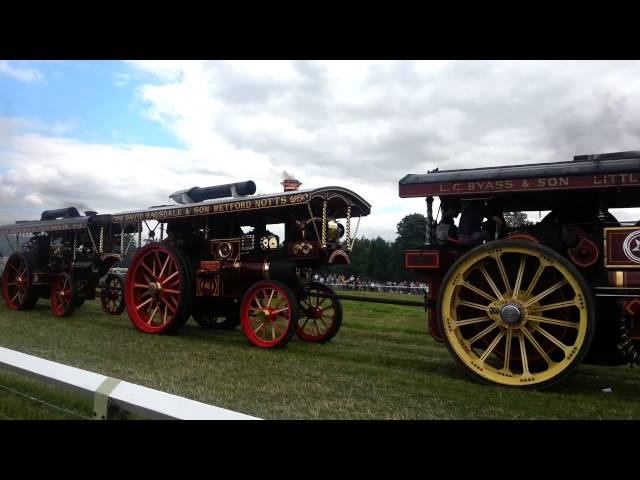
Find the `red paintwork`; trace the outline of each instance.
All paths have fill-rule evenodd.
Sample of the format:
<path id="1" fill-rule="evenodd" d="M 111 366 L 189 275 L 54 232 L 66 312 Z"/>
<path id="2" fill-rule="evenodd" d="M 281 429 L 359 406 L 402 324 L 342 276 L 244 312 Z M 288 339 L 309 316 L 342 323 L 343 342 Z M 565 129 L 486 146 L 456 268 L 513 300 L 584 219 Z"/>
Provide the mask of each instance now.
<path id="1" fill-rule="evenodd" d="M 144 333 L 162 333 L 169 329 L 183 300 L 184 273 L 180 269 L 179 263 L 171 250 L 167 249 L 163 243 L 155 243 L 143 247 L 134 258 L 126 278 L 125 291 L 127 309 L 130 318 L 135 327 Z M 158 304 L 161 318 L 167 306 L 167 322 L 158 326 L 151 324 L 149 318 L 154 312 L 147 312 L 145 306 L 139 307 L 151 297 L 145 295 L 146 289 L 134 285 L 149 284 L 151 280 L 160 283 L 165 287 L 179 293 L 162 292 L 159 301 L 152 301 L 148 303 Z M 161 270 L 167 256 L 171 257 L 164 272 Z M 155 276 L 148 269 L 155 272 Z"/>
<path id="2" fill-rule="evenodd" d="M 637 233 L 639 236 L 637 237 L 640 241 L 640 228 L 636 227 L 628 227 L 624 228 L 615 228 L 605 229 L 606 252 L 605 261 L 606 268 L 617 268 L 621 269 L 630 268 L 640 268 L 640 262 L 635 260 L 626 253 L 624 246 L 628 237 Z M 640 252 L 633 251 L 628 252 L 640 258 Z M 630 245 L 633 250 L 635 245 Z"/>
<path id="3" fill-rule="evenodd" d="M 440 269 L 440 251 L 405 251 L 405 269 Z"/>
<path id="4" fill-rule="evenodd" d="M 289 297 L 285 291 L 276 284 L 272 282 L 261 282 L 248 290 L 244 297 L 241 305 L 240 314 L 242 329 L 247 339 L 255 345 L 264 348 L 272 348 L 280 346 L 288 341 L 286 334 L 294 320 L 291 314 L 291 302 L 295 300 Z M 276 338 L 270 341 L 259 337 L 257 331 L 259 329 L 268 327 L 277 318 L 281 320 L 285 320 L 285 326 L 278 325 L 281 330 L 277 332 Z M 250 317 L 250 313 L 260 310 L 256 305 L 256 301 L 260 303 L 266 313 L 266 318 L 261 327 L 260 325 L 254 330 L 251 324 Z M 281 296 L 286 300 L 286 304 L 279 304 L 276 309 L 271 303 L 266 304 L 264 296 L 269 297 L 271 289 Z M 287 312 L 276 312 L 282 308 L 288 308 Z"/>

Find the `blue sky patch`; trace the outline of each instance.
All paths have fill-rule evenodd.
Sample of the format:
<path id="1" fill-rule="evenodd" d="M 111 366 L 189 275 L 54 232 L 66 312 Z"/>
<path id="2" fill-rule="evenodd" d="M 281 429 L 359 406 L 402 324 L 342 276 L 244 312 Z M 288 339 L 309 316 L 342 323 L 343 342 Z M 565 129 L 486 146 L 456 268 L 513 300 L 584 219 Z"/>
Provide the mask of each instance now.
<path id="1" fill-rule="evenodd" d="M 139 76 L 133 78 L 127 66 L 117 61 L 34 61 L 26 62 L 10 61 L 9 66 L 14 69 L 35 69 L 42 75 L 38 80 L 22 81 L 0 72 L 0 117 L 24 119 L 34 124 L 30 129 L 51 135 L 68 137 L 91 143 L 122 144 L 139 144 L 165 147 L 184 148 L 180 141 L 158 123 L 146 117 L 143 112 L 147 107 L 137 95 Z"/>

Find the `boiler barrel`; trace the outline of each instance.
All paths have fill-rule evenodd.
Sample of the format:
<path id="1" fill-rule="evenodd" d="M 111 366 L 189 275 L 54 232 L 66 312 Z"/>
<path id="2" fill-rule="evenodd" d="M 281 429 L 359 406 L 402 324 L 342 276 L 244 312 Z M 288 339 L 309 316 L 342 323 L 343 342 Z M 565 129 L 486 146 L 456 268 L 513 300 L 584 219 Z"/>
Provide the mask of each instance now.
<path id="1" fill-rule="evenodd" d="M 82 216 L 75 207 L 69 207 L 65 208 L 50 210 L 43 211 L 41 217 L 41 221 L 48 220 L 54 220 L 60 218 L 73 218 Z"/>
<path id="2" fill-rule="evenodd" d="M 252 181 L 246 181 L 244 182 L 240 182 L 228 184 L 206 187 L 195 187 L 189 190 L 188 194 L 194 202 L 200 202 L 205 200 L 228 197 L 232 196 L 232 188 L 235 187 L 236 193 L 239 195 L 250 195 L 254 194 L 256 190 L 256 184 Z"/>

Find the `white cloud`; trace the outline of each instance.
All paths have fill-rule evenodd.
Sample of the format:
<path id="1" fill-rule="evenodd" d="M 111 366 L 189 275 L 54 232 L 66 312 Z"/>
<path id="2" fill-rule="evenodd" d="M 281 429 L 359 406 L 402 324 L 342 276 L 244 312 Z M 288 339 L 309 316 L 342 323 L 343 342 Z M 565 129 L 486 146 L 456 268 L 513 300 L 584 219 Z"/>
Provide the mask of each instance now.
<path id="1" fill-rule="evenodd" d="M 33 82 L 42 79 L 42 74 L 36 69 L 32 68 L 16 67 L 12 65 L 7 61 L 0 61 L 0 74 L 8 76 L 16 80 L 23 82 Z"/>

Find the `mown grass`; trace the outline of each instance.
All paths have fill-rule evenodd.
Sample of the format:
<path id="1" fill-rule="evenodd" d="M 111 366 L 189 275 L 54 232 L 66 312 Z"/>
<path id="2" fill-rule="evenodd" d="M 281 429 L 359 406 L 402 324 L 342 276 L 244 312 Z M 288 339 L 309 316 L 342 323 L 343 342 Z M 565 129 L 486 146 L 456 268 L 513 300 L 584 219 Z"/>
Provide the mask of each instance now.
<path id="1" fill-rule="evenodd" d="M 0 345 L 12 349 L 266 419 L 640 419 L 640 370 L 626 367 L 604 367 L 583 365 L 565 382 L 548 391 L 517 391 L 477 384 L 470 380 L 449 355 L 444 346 L 432 340 L 425 330 L 424 313 L 420 308 L 348 301 L 344 301 L 344 319 L 342 329 L 332 341 L 324 345 L 311 344 L 295 339 L 283 350 L 271 351 L 255 348 L 247 342 L 239 328 L 230 332 L 202 329 L 191 320 L 174 336 L 145 335 L 134 329 L 125 313 L 115 318 L 102 313 L 97 302 L 88 302 L 71 317 L 60 320 L 51 316 L 47 302 L 41 301 L 32 312 L 12 312 L 0 304 Z M 0 384 L 31 394 L 88 416 L 92 403 L 41 387 L 18 377 L 0 372 Z M 60 413 L 47 413 L 43 407 L 27 406 L 23 399 L 0 388 L 0 414 L 14 418 L 74 418 Z M 613 393 L 602 393 L 604 387 L 612 387 Z"/>

